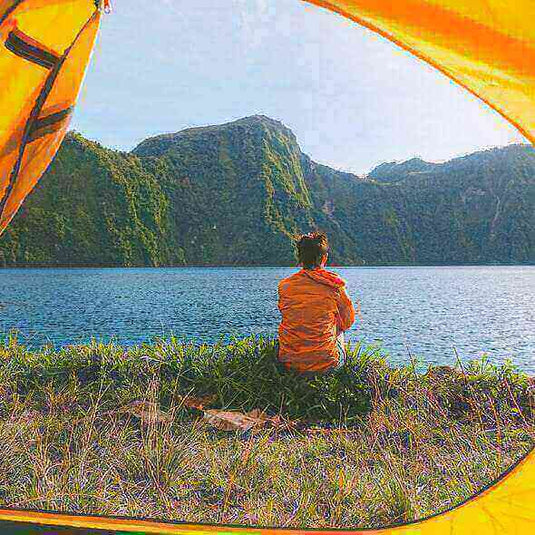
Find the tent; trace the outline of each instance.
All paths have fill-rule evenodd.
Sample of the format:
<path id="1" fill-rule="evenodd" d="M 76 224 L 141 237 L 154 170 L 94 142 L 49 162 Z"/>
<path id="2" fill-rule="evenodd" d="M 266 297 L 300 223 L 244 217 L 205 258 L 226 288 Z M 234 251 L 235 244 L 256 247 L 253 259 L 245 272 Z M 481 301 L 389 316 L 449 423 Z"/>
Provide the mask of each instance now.
<path id="1" fill-rule="evenodd" d="M 0 233 L 5 229 L 52 160 L 64 137 L 98 31 L 102 10 L 107 7 L 107 0 L 0 0 L 0 161 Z M 527 0 L 306 0 L 364 25 L 429 63 L 482 100 L 518 128 L 531 142 L 535 142 L 535 1 Z M 487 489 L 449 511 L 409 524 L 377 530 L 351 531 L 347 533 L 453 534 L 498 533 L 502 535 L 535 533 L 535 454 L 533 450 Z M 158 523 L 139 520 L 73 516 L 0 509 L 0 520 L 120 531 L 154 533 L 234 532 L 255 533 L 274 531 L 267 529 Z"/>

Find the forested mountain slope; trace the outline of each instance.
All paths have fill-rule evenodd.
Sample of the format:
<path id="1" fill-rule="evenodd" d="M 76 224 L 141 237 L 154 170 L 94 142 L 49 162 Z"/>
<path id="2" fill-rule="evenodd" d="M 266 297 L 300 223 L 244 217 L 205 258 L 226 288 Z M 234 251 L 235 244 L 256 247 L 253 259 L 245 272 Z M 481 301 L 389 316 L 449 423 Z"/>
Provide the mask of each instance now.
<path id="1" fill-rule="evenodd" d="M 301 151 L 293 133 L 281 123 L 263 116 L 253 116 L 223 125 L 189 129 L 144 140 L 132 153 L 112 151 L 75 133 L 69 134 L 51 167 L 0 240 L 0 265 L 291 265 L 294 261 L 290 243 L 293 234 L 314 229 L 326 230 L 332 243 L 331 260 L 337 264 L 402 264 L 535 263 L 535 149 L 523 144 L 480 152 L 440 164 L 428 163 L 415 158 L 406 162 L 381 164 L 365 178 L 317 164 Z"/>

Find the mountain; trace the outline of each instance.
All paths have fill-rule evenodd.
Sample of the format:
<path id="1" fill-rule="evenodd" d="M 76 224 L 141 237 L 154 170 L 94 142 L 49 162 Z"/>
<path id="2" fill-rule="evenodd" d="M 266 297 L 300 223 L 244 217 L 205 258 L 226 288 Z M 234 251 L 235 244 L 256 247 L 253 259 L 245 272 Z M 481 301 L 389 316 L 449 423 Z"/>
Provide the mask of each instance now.
<path id="1" fill-rule="evenodd" d="M 292 265 L 294 261 L 290 238 L 297 233 L 320 228 L 328 233 L 332 246 L 331 259 L 334 264 L 388 264 L 535 263 L 535 149 L 524 144 L 483 151 L 436 165 L 416 158 L 400 163 L 383 163 L 366 176 L 343 173 L 317 163 L 301 151 L 294 134 L 280 123 L 264 116 L 253 116 L 222 125 L 188 129 L 147 139 L 130 153 L 112 151 L 75 133 L 68 134 L 55 160 L 0 241 L 0 265 L 117 265 L 121 266 L 202 265 Z"/>

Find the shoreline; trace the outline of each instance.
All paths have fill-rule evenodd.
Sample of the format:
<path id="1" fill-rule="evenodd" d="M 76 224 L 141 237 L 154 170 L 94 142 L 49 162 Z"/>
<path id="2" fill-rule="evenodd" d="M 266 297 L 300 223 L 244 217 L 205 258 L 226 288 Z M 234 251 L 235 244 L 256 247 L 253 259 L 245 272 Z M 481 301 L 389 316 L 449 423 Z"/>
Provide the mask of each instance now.
<path id="1" fill-rule="evenodd" d="M 157 266 L 143 265 L 135 266 L 113 265 L 85 264 L 78 265 L 72 264 L 33 264 L 31 265 L 4 265 L 0 266 L 0 270 L 31 269 L 127 269 L 131 270 L 138 269 L 188 269 L 195 268 L 218 269 L 246 269 L 267 268 L 271 269 L 292 268 L 297 268 L 300 266 L 290 265 L 286 265 L 258 264 L 254 265 L 202 264 L 180 265 L 167 265 Z M 434 268 L 477 267 L 535 267 L 535 263 L 469 263 L 467 264 L 378 264 L 348 265 L 329 265 L 326 269 L 365 269 L 388 268 Z"/>

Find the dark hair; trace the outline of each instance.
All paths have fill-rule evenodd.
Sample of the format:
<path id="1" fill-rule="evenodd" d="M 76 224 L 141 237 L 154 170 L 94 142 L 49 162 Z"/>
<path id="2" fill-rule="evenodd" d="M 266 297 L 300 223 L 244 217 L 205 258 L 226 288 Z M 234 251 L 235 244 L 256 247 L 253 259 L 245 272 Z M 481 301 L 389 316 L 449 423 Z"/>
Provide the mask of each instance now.
<path id="1" fill-rule="evenodd" d="M 312 269 L 320 266 L 322 257 L 328 253 L 329 247 L 327 237 L 323 232 L 312 232 L 299 236 L 296 240 L 297 255 L 300 264 L 306 269 Z"/>

